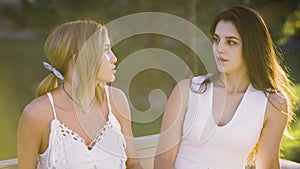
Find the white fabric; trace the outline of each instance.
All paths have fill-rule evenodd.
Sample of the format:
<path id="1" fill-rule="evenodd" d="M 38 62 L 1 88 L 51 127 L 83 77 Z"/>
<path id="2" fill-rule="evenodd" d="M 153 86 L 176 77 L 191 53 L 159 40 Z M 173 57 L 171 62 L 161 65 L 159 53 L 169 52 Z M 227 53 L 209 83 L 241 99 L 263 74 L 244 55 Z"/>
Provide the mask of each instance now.
<path id="1" fill-rule="evenodd" d="M 55 75 L 58 79 L 63 80 L 64 80 L 64 78 L 61 73 L 57 70 L 56 69 L 55 67 L 54 67 L 50 64 L 46 62 L 43 62 L 44 67 Z"/>
<path id="2" fill-rule="evenodd" d="M 187 111 L 185 117 L 182 139 L 175 163 L 175 169 L 244 169 L 245 163 L 249 153 L 251 152 L 258 140 L 263 126 L 267 97 L 263 92 L 255 89 L 250 84 L 241 101 L 233 117 L 225 126 L 217 126 L 212 115 L 213 84 L 211 83 L 207 85 L 207 89 L 204 93 L 200 94 L 190 91 Z M 198 76 L 191 80 L 196 83 L 192 83 L 192 87 L 198 89 L 200 84 L 199 81 L 204 81 L 207 76 Z"/>
<path id="3" fill-rule="evenodd" d="M 105 90 L 109 109 L 108 120 L 104 125 L 98 132 L 96 136 L 89 146 L 87 146 L 84 140 L 80 136 L 65 125 L 60 122 L 57 118 L 51 93 L 47 93 L 51 104 L 54 115 L 54 118 L 51 122 L 51 131 L 49 137 L 49 144 L 47 149 L 44 153 L 39 155 L 39 159 L 37 169 L 126 169 L 125 163 L 127 159 L 126 152 L 125 153 L 126 143 L 123 134 L 121 133 L 121 129 L 120 125 L 118 121 L 112 112 L 109 99 L 109 93 L 106 85 Z M 87 149 L 92 146 L 91 150 Z"/>

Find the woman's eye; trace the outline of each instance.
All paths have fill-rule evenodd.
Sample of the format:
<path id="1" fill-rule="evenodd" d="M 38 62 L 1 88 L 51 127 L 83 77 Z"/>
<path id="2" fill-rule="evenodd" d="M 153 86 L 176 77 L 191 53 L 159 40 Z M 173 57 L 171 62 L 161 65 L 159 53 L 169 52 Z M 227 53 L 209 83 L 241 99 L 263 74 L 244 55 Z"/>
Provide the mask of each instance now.
<path id="1" fill-rule="evenodd" d="M 105 48 L 104 51 L 105 54 L 108 54 L 110 50 L 110 48 Z"/>
<path id="2" fill-rule="evenodd" d="M 214 37 L 213 40 L 214 43 L 219 43 L 220 40 L 219 39 Z"/>
<path id="3" fill-rule="evenodd" d="M 236 42 L 229 40 L 227 43 L 232 46 L 233 45 L 237 44 L 236 43 Z"/>

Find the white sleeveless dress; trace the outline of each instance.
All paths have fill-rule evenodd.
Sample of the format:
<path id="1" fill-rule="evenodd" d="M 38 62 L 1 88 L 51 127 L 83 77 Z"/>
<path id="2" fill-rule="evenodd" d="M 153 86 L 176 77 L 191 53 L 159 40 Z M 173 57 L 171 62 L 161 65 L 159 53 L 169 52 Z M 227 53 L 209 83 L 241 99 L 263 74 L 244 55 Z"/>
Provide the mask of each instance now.
<path id="1" fill-rule="evenodd" d="M 49 137 L 49 142 L 47 150 L 42 154 L 40 154 L 38 162 L 37 169 L 126 169 L 125 163 L 127 159 L 126 152 L 125 153 L 126 143 L 123 134 L 121 133 L 121 129 L 120 125 L 118 121 L 112 112 L 109 98 L 109 94 L 107 86 L 105 86 L 105 90 L 107 99 L 109 112 L 108 115 L 108 120 L 101 129 L 100 129 L 90 145 L 87 146 L 84 140 L 80 136 L 65 125 L 61 123 L 57 117 L 51 92 L 47 93 L 52 107 L 54 118 L 51 122 L 51 129 Z M 90 150 L 89 147 L 93 147 Z"/>
<path id="2" fill-rule="evenodd" d="M 201 94 L 198 94 L 190 90 L 189 95 L 188 108 L 185 117 L 183 128 L 183 134 L 178 153 L 176 158 L 175 165 L 175 169 L 244 169 L 246 160 L 248 156 L 258 141 L 263 125 L 267 100 L 267 96 L 261 91 L 257 90 L 250 84 L 241 101 L 232 119 L 225 126 L 217 126 L 212 115 L 213 84 L 209 83 L 205 92 Z M 206 76 L 199 76 L 192 79 L 192 87 L 198 88 L 201 83 L 205 80 Z"/>

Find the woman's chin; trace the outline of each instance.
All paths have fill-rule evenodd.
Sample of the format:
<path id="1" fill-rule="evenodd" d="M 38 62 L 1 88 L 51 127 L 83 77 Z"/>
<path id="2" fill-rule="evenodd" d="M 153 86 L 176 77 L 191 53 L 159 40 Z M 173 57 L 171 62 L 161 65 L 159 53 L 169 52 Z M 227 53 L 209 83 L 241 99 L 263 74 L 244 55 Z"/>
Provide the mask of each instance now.
<path id="1" fill-rule="evenodd" d="M 217 68 L 219 72 L 224 73 L 224 71 L 225 71 L 223 66 L 219 66 L 218 64 Z"/>
<path id="2" fill-rule="evenodd" d="M 115 77 L 113 74 L 110 78 L 100 79 L 97 80 L 98 83 L 110 83 L 115 81 Z"/>
<path id="3" fill-rule="evenodd" d="M 113 76 L 105 82 L 107 83 L 110 83 L 115 81 L 115 75 L 111 75 Z"/>

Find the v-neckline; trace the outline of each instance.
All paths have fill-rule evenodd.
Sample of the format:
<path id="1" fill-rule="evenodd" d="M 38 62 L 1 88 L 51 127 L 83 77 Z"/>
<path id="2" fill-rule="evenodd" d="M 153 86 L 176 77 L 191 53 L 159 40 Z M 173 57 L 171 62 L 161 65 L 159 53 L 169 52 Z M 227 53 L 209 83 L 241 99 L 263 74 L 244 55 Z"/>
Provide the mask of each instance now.
<path id="1" fill-rule="evenodd" d="M 107 126 L 110 127 L 112 127 L 112 125 L 110 117 L 112 115 L 114 116 L 111 109 L 109 95 L 108 89 L 106 85 L 105 84 L 104 88 L 106 99 L 108 111 L 107 118 L 106 122 L 104 123 L 102 127 L 98 129 L 95 136 L 91 140 L 89 144 L 86 143 L 88 142 L 76 132 L 64 123 L 63 123 L 58 119 L 54 104 L 54 101 L 51 92 L 47 93 L 48 96 L 51 104 L 54 115 L 54 119 L 52 120 L 56 120 L 59 124 L 60 135 L 61 134 L 64 138 L 64 136 L 61 129 L 63 129 L 67 130 L 66 134 L 71 134 L 71 136 L 73 132 L 73 136 L 78 136 L 76 137 L 80 140 L 75 140 L 77 139 L 73 138 L 72 137 L 73 141 L 81 142 L 85 146 L 86 150 L 91 151 L 93 150 L 98 141 L 98 137 L 100 139 L 107 130 Z M 80 126 L 84 133 L 88 135 L 84 130 L 80 123 Z M 51 130 L 50 132 L 52 132 Z"/>
<path id="2" fill-rule="evenodd" d="M 220 125 L 216 122 L 213 112 L 213 102 L 214 96 L 213 98 L 214 94 L 214 86 L 212 82 L 211 85 L 211 97 L 210 101 L 211 107 L 211 111 L 210 115 L 212 119 L 213 124 L 218 128 L 226 128 L 226 127 L 231 125 L 240 111 L 242 105 L 243 105 L 248 94 L 251 86 L 251 82 L 248 86 L 243 96 L 234 113 L 230 120 L 225 124 L 224 125 Z"/>
<path id="3" fill-rule="evenodd" d="M 63 123 L 58 119 L 54 119 L 52 120 L 57 120 L 59 124 L 59 128 L 61 136 L 66 137 L 62 131 L 62 129 L 68 130 L 66 132 L 66 133 L 71 135 L 74 136 L 72 139 L 72 140 L 76 142 L 80 142 L 84 145 L 86 150 L 91 151 L 93 151 L 95 146 L 102 137 L 107 131 L 107 128 L 111 126 L 110 121 L 108 116 L 108 119 L 101 128 L 97 131 L 95 136 L 91 140 L 89 144 L 86 141 L 86 140 L 68 126 L 64 123 Z M 77 140 L 74 137 L 77 137 L 80 140 Z"/>

